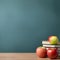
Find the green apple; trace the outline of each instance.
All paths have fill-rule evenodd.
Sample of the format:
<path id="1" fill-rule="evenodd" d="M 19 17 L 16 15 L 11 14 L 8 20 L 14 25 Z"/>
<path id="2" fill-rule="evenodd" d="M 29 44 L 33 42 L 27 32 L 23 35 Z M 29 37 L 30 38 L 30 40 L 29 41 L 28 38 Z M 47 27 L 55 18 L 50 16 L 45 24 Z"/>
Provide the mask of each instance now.
<path id="1" fill-rule="evenodd" d="M 48 40 L 50 43 L 51 44 L 57 44 L 59 39 L 58 38 L 57 36 L 49 36 Z"/>

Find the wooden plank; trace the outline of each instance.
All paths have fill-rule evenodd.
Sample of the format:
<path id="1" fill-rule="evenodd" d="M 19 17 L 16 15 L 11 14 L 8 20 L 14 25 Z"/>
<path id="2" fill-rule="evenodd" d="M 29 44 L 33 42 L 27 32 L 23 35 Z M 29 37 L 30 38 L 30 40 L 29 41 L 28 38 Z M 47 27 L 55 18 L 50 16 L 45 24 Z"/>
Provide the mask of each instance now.
<path id="1" fill-rule="evenodd" d="M 51 60 L 52 59 L 46 58 L 40 58 L 36 56 L 36 53 L 0 53 L 0 60 Z M 60 58 L 56 58 L 58 59 L 54 59 L 53 60 L 58 60 L 60 60 Z"/>

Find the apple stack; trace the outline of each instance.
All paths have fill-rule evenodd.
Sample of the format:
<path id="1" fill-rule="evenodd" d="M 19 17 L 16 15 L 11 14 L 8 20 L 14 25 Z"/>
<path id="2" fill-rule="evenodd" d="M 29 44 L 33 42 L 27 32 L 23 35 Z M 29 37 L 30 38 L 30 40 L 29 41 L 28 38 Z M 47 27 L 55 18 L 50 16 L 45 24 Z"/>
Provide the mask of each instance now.
<path id="1" fill-rule="evenodd" d="M 59 57 L 60 55 L 60 43 L 58 42 L 59 40 L 57 36 L 50 36 L 46 42 L 46 40 L 42 41 L 43 48 L 44 46 L 46 49 L 55 48 L 57 49 L 58 55 Z"/>

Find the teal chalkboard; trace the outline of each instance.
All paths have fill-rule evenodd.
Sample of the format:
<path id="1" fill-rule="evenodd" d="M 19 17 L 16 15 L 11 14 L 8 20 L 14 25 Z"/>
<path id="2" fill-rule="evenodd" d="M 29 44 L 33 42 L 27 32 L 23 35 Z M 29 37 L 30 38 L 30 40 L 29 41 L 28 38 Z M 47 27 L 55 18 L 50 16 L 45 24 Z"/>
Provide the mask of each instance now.
<path id="1" fill-rule="evenodd" d="M 0 52 L 35 52 L 35 49 L 39 46 L 41 45 L 41 41 L 43 40 L 47 40 L 47 37 L 51 35 L 57 35 L 59 38 L 60 34 L 60 26 L 59 28 L 60 24 L 60 1 L 58 0 L 0 0 Z"/>

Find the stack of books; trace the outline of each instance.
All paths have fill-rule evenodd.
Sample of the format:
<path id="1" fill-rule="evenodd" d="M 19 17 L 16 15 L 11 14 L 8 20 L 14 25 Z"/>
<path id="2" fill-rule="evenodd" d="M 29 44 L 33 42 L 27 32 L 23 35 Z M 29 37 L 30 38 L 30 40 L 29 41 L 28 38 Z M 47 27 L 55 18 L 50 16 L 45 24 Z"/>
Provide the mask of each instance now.
<path id="1" fill-rule="evenodd" d="M 51 48 L 57 48 L 58 50 L 57 49 L 58 55 L 59 57 L 60 55 L 60 43 L 59 43 L 56 45 L 52 45 L 47 41 L 42 41 L 43 48 L 44 47 L 49 48 L 53 47 Z"/>

